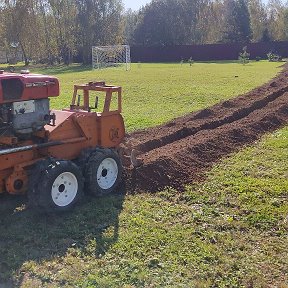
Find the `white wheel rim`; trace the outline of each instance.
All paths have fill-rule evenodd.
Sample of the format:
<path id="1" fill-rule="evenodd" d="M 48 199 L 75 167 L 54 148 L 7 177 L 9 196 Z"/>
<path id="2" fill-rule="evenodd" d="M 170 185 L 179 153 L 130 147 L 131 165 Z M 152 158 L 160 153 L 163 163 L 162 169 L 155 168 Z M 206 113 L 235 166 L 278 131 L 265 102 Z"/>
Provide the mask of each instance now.
<path id="1" fill-rule="evenodd" d="M 97 182 L 101 189 L 102 189 L 106 190 L 111 188 L 115 183 L 117 179 L 118 175 L 118 166 L 116 162 L 113 158 L 106 158 L 101 162 L 97 171 Z"/>
<path id="2" fill-rule="evenodd" d="M 72 203 L 76 196 L 78 191 L 78 183 L 77 179 L 74 174 L 73 174 L 69 172 L 65 172 L 61 174 L 54 180 L 51 191 L 52 200 L 57 206 L 64 207 Z"/>

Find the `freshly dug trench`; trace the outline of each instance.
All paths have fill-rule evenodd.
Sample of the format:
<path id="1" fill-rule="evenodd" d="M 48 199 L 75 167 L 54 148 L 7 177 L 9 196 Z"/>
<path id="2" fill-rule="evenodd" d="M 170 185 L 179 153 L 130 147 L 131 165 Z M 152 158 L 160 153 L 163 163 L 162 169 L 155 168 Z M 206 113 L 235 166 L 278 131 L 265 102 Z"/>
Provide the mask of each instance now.
<path id="1" fill-rule="evenodd" d="M 128 137 L 129 147 L 133 147 L 134 151 L 138 151 L 138 165 L 137 169 L 127 165 L 125 169 L 126 179 L 129 188 L 135 190 L 156 191 L 168 186 L 180 189 L 186 184 L 203 179 L 205 173 L 213 164 L 229 154 L 240 149 L 244 145 L 254 142 L 265 133 L 276 129 L 288 123 L 288 66 L 285 65 L 281 73 L 268 83 L 248 93 L 197 112 L 191 113 L 173 120 L 163 125 L 132 133 Z"/>

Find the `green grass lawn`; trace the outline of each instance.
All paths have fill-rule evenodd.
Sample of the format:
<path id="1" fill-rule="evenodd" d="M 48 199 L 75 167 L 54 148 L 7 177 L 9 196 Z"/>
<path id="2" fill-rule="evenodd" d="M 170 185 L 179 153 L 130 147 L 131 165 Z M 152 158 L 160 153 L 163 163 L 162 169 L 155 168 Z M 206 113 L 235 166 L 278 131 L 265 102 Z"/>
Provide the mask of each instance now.
<path id="1" fill-rule="evenodd" d="M 195 63 L 191 67 L 187 64 L 133 64 L 131 71 L 124 71 L 123 68 L 116 68 L 100 70 L 93 70 L 89 67 L 85 67 L 77 65 L 43 69 L 35 69 L 31 68 L 31 72 L 38 72 L 55 75 L 59 78 L 61 86 L 61 97 L 57 99 L 51 99 L 52 107 L 59 109 L 65 107 L 69 107 L 73 91 L 73 84 L 80 84 L 98 80 L 104 80 L 110 84 L 118 85 L 123 87 L 123 113 L 127 130 L 130 131 L 141 128 L 157 125 L 184 114 L 210 106 L 218 102 L 249 91 L 271 79 L 280 69 L 280 64 L 263 61 L 261 62 L 253 62 L 244 66 L 236 62 L 210 63 Z"/>
<path id="2" fill-rule="evenodd" d="M 252 146 L 248 147 L 215 165 L 208 174 L 205 182 L 188 186 L 184 192 L 168 189 L 156 194 L 119 194 L 99 199 L 88 198 L 71 213 L 53 216 L 39 215 L 25 208 L 25 199 L 0 196 L 0 287 L 11 278 L 16 279 L 21 287 L 128 287 L 233 287 L 271 287 L 288 288 L 288 248 L 287 244 L 288 230 L 288 127 L 266 136 Z M 179 115 L 208 106 L 220 100 L 235 96 L 267 81 L 279 70 L 276 63 L 259 62 L 244 66 L 232 63 L 220 64 L 196 64 L 189 66 L 162 64 L 134 66 L 130 73 L 116 69 L 92 72 L 77 66 L 45 71 L 59 76 L 65 96 L 72 93 L 72 83 L 79 83 L 101 78 L 124 87 L 125 97 L 124 107 L 126 120 L 129 124 L 129 130 L 155 125 Z M 60 107 L 62 100 L 68 105 L 68 96 L 52 105 Z"/>
<path id="3" fill-rule="evenodd" d="M 100 199 L 89 199 L 71 213 L 59 216 L 37 216 L 31 211 L 15 210 L 10 201 L 4 209 L 0 229 L 2 241 L 0 267 L 8 277 L 13 272 L 14 277 L 22 281 L 22 287 L 169 287 L 287 287 L 288 248 L 287 244 L 288 214 L 288 140 L 288 127 L 263 138 L 260 142 L 224 160 L 210 171 L 206 182 L 188 186 L 184 193 L 169 189 L 157 194 L 127 195 L 112 196 Z"/>

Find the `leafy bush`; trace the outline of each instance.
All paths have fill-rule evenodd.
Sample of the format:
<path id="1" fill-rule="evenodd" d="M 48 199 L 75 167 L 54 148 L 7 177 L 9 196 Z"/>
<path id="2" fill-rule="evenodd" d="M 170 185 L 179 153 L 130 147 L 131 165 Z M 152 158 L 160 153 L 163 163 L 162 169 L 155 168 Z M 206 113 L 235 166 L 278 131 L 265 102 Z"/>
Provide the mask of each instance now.
<path id="1" fill-rule="evenodd" d="M 267 54 L 267 57 L 270 63 L 271 62 L 277 62 L 282 61 L 282 56 L 281 56 L 278 54 L 271 51 Z"/>
<path id="2" fill-rule="evenodd" d="M 248 53 L 247 48 L 247 46 L 245 46 L 244 48 L 243 46 L 243 51 L 239 54 L 239 58 L 238 58 L 241 64 L 242 63 L 244 65 L 248 63 L 249 63 L 249 61 L 250 53 Z"/>
<path id="3" fill-rule="evenodd" d="M 193 63 L 194 65 L 194 61 L 191 56 L 188 60 L 189 65 L 192 66 Z"/>

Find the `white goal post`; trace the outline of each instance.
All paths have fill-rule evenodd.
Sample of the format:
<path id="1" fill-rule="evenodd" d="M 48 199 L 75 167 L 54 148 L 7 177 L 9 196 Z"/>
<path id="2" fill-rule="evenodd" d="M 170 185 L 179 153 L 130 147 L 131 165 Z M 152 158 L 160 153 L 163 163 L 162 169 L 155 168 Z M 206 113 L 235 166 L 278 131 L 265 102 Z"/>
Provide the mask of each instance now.
<path id="1" fill-rule="evenodd" d="M 130 46 L 128 45 L 116 45 L 112 46 L 93 46 L 92 49 L 92 65 L 93 69 L 99 69 L 113 66 L 117 66 L 120 64 L 124 64 L 127 71 L 130 70 L 131 59 L 130 52 Z"/>

